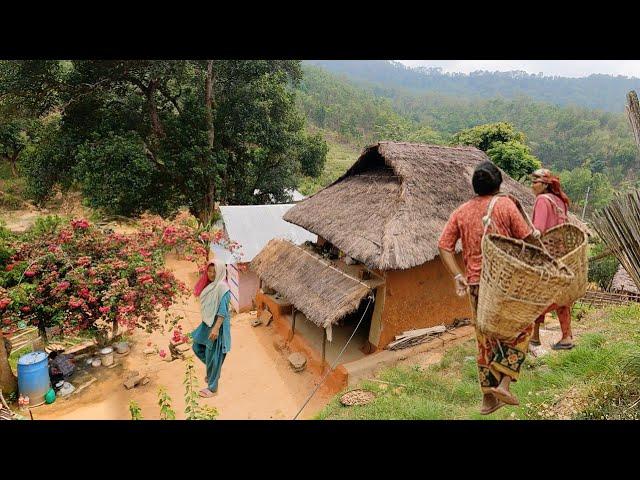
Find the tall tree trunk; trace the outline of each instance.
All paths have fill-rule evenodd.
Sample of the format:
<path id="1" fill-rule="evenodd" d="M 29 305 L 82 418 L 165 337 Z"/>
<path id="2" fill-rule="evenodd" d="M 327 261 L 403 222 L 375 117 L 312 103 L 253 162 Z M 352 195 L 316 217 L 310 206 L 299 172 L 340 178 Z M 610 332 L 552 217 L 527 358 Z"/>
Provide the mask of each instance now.
<path id="1" fill-rule="evenodd" d="M 213 60 L 207 60 L 207 70 L 205 84 L 205 108 L 207 121 L 209 150 L 213 150 L 215 134 L 213 119 L 213 85 L 214 81 L 213 64 Z"/>
<path id="2" fill-rule="evenodd" d="M 204 99 L 207 125 L 208 131 L 208 140 L 209 154 L 203 158 L 203 162 L 215 162 L 213 155 L 213 149 L 215 136 L 215 132 L 213 118 L 213 85 L 215 80 L 213 68 L 213 60 L 208 60 L 205 81 L 205 95 Z M 215 165 L 205 165 L 204 171 L 213 171 L 213 176 L 208 176 L 206 180 L 207 184 L 207 191 L 204 196 L 201 207 L 198 212 L 197 216 L 204 225 L 208 225 L 212 221 L 216 199 L 216 181 L 217 173 Z"/>
<path id="3" fill-rule="evenodd" d="M 625 109 L 627 113 L 638 149 L 640 150 L 640 107 L 638 97 L 635 91 L 628 92 L 627 98 L 628 102 Z"/>
<path id="4" fill-rule="evenodd" d="M 154 133 L 157 138 L 163 138 L 165 134 L 162 124 L 160 120 L 155 99 L 155 92 L 157 88 L 157 80 L 151 80 L 148 88 L 146 93 L 148 106 L 153 129 Z"/>
<path id="5" fill-rule="evenodd" d="M 17 380 L 10 367 L 8 360 L 8 353 L 5 347 L 5 339 L 0 332 L 0 388 L 4 394 L 8 395 L 17 392 Z"/>
<path id="6" fill-rule="evenodd" d="M 9 160 L 11 165 L 11 171 L 14 178 L 18 177 L 17 162 L 17 160 L 19 153 L 17 153 L 10 157 L 9 156 Z"/>

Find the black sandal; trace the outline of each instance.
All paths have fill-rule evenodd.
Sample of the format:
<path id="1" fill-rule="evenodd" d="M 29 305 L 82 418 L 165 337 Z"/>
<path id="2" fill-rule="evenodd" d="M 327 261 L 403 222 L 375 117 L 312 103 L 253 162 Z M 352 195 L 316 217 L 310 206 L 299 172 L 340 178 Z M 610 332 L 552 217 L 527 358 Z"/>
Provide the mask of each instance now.
<path id="1" fill-rule="evenodd" d="M 551 346 L 551 348 L 554 350 L 569 350 L 574 348 L 575 346 L 576 345 L 572 343 L 568 344 L 565 344 L 558 342 Z"/>

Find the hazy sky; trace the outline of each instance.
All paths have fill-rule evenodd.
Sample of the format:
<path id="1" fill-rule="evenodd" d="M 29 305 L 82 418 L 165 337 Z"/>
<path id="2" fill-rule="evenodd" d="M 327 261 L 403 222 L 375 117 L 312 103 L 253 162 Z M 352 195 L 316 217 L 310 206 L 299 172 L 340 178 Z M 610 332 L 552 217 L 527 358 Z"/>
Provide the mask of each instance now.
<path id="1" fill-rule="evenodd" d="M 467 73 L 478 70 L 499 71 L 506 71 L 519 70 L 534 74 L 556 75 L 568 77 L 581 77 L 596 73 L 627 76 L 640 78 L 640 61 L 636 60 L 399 60 L 404 64 L 412 67 L 417 66 L 440 67 L 446 72 L 460 72 Z"/>

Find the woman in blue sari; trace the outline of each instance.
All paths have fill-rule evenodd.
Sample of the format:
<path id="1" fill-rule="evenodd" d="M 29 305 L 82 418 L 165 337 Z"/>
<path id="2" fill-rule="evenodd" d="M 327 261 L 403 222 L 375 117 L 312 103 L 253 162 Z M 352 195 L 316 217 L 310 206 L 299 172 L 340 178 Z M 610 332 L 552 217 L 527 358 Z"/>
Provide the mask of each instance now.
<path id="1" fill-rule="evenodd" d="M 200 298 L 202 322 L 192 333 L 193 343 L 193 350 L 196 355 L 206 366 L 206 377 L 207 387 L 199 392 L 200 396 L 206 398 L 214 396 L 217 392 L 222 365 L 231 346 L 229 305 L 230 293 L 228 286 L 224 280 L 225 272 L 225 264 L 215 258 L 207 264 L 207 268 L 195 286 L 194 294 Z"/>

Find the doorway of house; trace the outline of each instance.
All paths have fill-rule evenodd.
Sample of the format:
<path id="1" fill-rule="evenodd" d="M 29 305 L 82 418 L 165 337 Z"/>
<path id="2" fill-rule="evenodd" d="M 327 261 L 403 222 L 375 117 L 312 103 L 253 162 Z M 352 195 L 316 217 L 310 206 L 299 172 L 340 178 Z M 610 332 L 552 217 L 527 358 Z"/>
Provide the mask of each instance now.
<path id="1" fill-rule="evenodd" d="M 348 340 L 351 336 L 363 315 L 365 315 L 350 343 L 340 359 L 341 364 L 357 360 L 364 357 L 371 351 L 369 339 L 369 333 L 374 305 L 374 301 L 367 307 L 368 301 L 366 297 L 361 302 L 358 309 L 345 317 L 332 327 L 332 341 L 327 341 L 325 347 L 325 359 L 331 366 Z M 321 355 L 324 331 L 316 325 L 309 321 L 302 312 L 296 311 L 295 333 L 302 335 L 309 344 Z"/>

